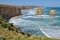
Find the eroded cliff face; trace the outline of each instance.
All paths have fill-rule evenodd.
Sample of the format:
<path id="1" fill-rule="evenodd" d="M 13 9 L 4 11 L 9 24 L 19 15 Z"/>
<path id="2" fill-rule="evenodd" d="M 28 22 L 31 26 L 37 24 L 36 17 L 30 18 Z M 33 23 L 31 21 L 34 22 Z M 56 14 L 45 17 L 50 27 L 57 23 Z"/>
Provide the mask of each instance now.
<path id="1" fill-rule="evenodd" d="M 4 19 L 8 20 L 13 17 L 16 16 L 22 15 L 21 10 L 30 9 L 32 9 L 34 7 L 41 7 L 39 6 L 14 6 L 8 5 L 0 4 L 0 17 L 1 15 Z"/>
<path id="2" fill-rule="evenodd" d="M 0 5 L 0 17 L 1 15 L 4 19 L 8 20 L 12 17 L 20 15 L 22 15 L 21 12 L 21 8 L 14 6 L 2 5 Z"/>
<path id="3" fill-rule="evenodd" d="M 13 17 L 16 16 L 22 15 L 21 10 L 30 9 L 34 8 L 31 6 L 14 6 L 8 5 L 0 4 L 0 17 L 1 15 L 4 19 L 8 20 Z"/>

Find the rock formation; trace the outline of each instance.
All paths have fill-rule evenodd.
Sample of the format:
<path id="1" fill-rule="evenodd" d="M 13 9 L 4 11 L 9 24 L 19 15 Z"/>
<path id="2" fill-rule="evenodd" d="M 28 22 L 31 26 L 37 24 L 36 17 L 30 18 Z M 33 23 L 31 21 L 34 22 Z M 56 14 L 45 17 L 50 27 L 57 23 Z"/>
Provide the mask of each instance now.
<path id="1" fill-rule="evenodd" d="M 55 10 L 51 10 L 50 13 L 51 16 L 55 16 L 56 13 Z"/>
<path id="2" fill-rule="evenodd" d="M 0 16 L 1 16 L 5 19 L 7 20 L 14 16 L 22 15 L 21 14 L 21 8 L 14 6 L 2 5 L 0 5 Z"/>
<path id="3" fill-rule="evenodd" d="M 37 10 L 37 14 L 35 15 L 42 15 L 42 8 L 38 8 Z"/>
<path id="4" fill-rule="evenodd" d="M 22 15 L 21 10 L 30 9 L 32 9 L 34 7 L 40 7 L 38 6 L 16 6 L 6 5 L 0 4 L 0 18 L 1 16 L 5 19 L 8 20 L 13 17 L 16 16 Z M 40 9 L 40 11 L 41 11 L 41 10 Z"/>

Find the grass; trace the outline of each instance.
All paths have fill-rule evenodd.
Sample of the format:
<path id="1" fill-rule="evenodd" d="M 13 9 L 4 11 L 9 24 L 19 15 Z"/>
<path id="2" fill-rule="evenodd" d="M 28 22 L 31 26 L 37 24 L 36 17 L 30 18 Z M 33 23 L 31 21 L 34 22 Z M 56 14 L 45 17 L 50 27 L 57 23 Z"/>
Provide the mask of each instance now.
<path id="1" fill-rule="evenodd" d="M 1 18 L 0 18 L 0 40 L 60 40 L 60 39 L 55 39 L 55 38 L 42 38 L 43 37 L 33 36 L 31 35 L 31 36 L 28 36 L 27 34 L 24 34 L 25 33 L 20 31 L 20 32 L 15 32 L 18 31 L 17 28 L 14 27 L 14 26 L 13 26 L 5 20 Z M 23 34 L 24 34 L 24 35 Z"/>

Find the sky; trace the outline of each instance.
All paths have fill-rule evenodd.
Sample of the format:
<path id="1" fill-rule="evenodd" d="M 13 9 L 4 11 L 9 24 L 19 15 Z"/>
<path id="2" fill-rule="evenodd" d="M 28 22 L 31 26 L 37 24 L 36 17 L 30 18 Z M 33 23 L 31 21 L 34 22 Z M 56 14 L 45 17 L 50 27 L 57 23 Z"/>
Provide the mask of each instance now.
<path id="1" fill-rule="evenodd" d="M 4 4 L 17 6 L 41 6 L 54 7 L 60 7 L 60 0 L 0 0 L 0 4 Z"/>

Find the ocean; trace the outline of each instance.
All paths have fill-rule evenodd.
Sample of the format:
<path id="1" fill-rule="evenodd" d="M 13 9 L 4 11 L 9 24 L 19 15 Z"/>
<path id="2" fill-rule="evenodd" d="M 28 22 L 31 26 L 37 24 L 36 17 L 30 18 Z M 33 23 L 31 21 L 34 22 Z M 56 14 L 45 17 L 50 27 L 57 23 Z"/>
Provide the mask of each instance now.
<path id="1" fill-rule="evenodd" d="M 55 10 L 56 11 L 56 15 L 59 16 L 60 16 L 60 7 L 45 7 L 44 9 L 43 7 L 43 11 L 46 12 L 44 13 L 49 15 L 50 11 L 51 10 Z"/>
<path id="2" fill-rule="evenodd" d="M 11 22 L 16 26 L 19 28 L 20 26 L 21 28 L 21 30 L 26 33 L 30 33 L 34 36 L 46 37 L 53 38 L 60 38 L 60 7 L 46 7 L 42 8 L 43 10 L 43 15 L 35 15 L 36 13 L 36 9 L 35 8 L 33 9 L 26 10 L 23 12 L 22 10 L 23 16 L 20 17 L 20 18 L 8 21 L 11 23 Z M 51 9 L 56 10 L 56 14 L 55 17 L 51 17 L 50 14 L 50 10 L 53 10 Z"/>

